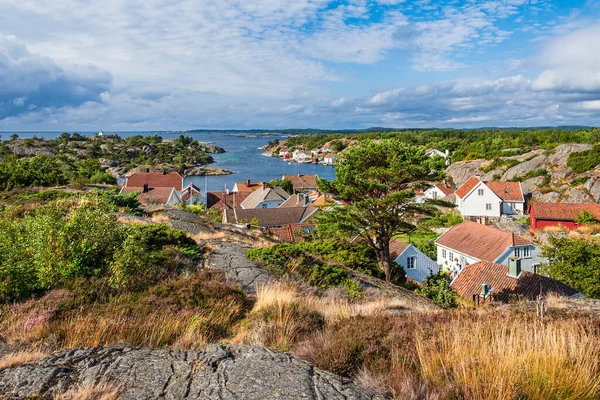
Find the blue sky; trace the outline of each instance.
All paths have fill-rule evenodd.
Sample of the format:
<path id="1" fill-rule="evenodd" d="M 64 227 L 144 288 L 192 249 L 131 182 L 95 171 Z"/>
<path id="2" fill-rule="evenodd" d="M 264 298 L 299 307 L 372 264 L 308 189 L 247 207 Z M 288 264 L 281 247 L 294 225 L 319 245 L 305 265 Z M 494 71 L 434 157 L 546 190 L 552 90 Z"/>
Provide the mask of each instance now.
<path id="1" fill-rule="evenodd" d="M 293 128 L 442 127 L 598 125 L 600 120 L 600 1 L 507 0 L 503 1 L 363 0 L 334 1 L 324 0 L 106 0 L 100 3 L 74 0 L 0 0 L 0 130 L 97 130 Z"/>

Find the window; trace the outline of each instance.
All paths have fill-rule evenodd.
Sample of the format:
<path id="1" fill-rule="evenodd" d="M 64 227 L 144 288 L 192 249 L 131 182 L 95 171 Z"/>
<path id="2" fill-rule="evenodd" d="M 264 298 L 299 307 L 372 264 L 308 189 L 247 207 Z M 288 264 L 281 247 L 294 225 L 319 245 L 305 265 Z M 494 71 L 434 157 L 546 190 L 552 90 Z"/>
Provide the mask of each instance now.
<path id="1" fill-rule="evenodd" d="M 535 264 L 531 267 L 533 268 L 533 272 L 534 274 L 538 274 L 538 270 L 539 264 Z"/>
<path id="2" fill-rule="evenodd" d="M 435 190 L 433 193 L 433 198 L 436 199 L 438 198 L 438 194 Z"/>
<path id="3" fill-rule="evenodd" d="M 416 268 L 416 257 L 412 256 L 411 257 L 407 257 L 407 267 L 406 265 L 407 270 L 411 270 Z"/>
<path id="4" fill-rule="evenodd" d="M 449 252 L 449 257 L 450 261 L 453 261 L 454 257 L 452 252 Z"/>
<path id="5" fill-rule="evenodd" d="M 514 256 L 518 258 L 522 257 L 521 256 L 521 248 L 517 247 L 516 247 L 514 251 Z"/>
<path id="6" fill-rule="evenodd" d="M 528 247 L 523 247 L 522 250 L 523 255 L 522 253 L 523 258 L 527 258 L 531 257 L 530 250 L 530 248 Z"/>
<path id="7" fill-rule="evenodd" d="M 447 255 L 447 251 L 444 249 L 442 249 L 442 258 L 445 259 L 446 259 Z"/>
<path id="8" fill-rule="evenodd" d="M 486 203 L 486 210 L 492 210 L 492 204 L 490 203 Z"/>
<path id="9" fill-rule="evenodd" d="M 484 194 L 484 189 L 478 189 L 478 194 L 479 196 L 483 196 Z"/>

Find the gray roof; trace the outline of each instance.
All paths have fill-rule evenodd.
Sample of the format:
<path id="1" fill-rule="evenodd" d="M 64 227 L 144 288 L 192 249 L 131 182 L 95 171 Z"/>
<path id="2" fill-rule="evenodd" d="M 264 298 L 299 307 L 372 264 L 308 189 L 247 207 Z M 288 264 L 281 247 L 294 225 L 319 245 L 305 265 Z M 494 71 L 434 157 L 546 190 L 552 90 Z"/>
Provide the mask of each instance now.
<path id="1" fill-rule="evenodd" d="M 305 221 L 319 209 L 311 205 L 307 207 L 273 208 L 239 209 L 225 210 L 225 218 L 223 222 L 228 223 L 249 223 L 255 218 L 258 220 L 261 227 L 270 227 L 301 223 Z"/>
<path id="2" fill-rule="evenodd" d="M 253 192 L 240 204 L 242 208 L 247 209 L 253 209 L 257 207 L 260 202 L 267 201 L 279 201 L 283 202 L 291 196 L 280 187 L 268 188 L 270 187 L 263 188 L 261 187 Z"/>

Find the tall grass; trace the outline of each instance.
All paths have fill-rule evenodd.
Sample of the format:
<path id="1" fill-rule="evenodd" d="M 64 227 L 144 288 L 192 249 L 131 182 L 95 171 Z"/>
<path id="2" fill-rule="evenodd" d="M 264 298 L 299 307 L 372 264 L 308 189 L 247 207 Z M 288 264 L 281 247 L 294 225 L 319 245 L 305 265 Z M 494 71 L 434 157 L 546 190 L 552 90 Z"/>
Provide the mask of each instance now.
<path id="1" fill-rule="evenodd" d="M 492 314 L 479 318 L 473 318 L 468 314 L 461 314 L 434 335 L 424 331 L 419 332 L 415 341 L 423 379 L 434 385 L 450 383 L 457 386 L 467 398 L 496 399 L 516 398 L 539 399 L 591 399 L 600 397 L 600 342 L 598 332 L 594 332 L 588 324 L 576 319 L 550 321 L 544 324 L 534 320 L 524 320 L 517 318 L 498 318 Z"/>

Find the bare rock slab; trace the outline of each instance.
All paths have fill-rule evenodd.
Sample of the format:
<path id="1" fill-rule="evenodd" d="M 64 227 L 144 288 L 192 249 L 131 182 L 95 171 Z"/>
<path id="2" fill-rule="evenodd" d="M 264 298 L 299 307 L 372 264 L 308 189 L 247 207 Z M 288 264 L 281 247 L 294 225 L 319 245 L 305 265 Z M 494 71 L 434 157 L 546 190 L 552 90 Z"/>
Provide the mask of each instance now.
<path id="1" fill-rule="evenodd" d="M 78 349 L 58 352 L 34 365 L 26 365 L 0 370 L 0 394 L 2 398 L 13 399 L 39 398 L 50 399 L 57 394 L 64 393 L 77 387 L 110 384 L 119 388 L 122 400 L 171 399 L 365 399 L 381 398 L 372 395 L 366 390 L 353 382 L 314 368 L 308 363 L 287 354 L 253 346 L 237 345 L 211 345 L 204 351 L 140 350 L 108 348 L 104 349 Z"/>

